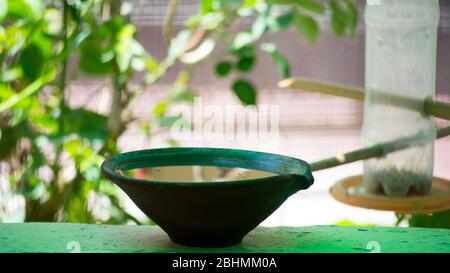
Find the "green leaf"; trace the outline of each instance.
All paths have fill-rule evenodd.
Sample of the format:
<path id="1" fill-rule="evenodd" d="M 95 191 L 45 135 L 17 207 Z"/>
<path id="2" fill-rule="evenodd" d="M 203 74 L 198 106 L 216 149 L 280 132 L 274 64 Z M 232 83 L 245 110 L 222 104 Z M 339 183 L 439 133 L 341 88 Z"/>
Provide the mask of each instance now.
<path id="1" fill-rule="evenodd" d="M 238 62 L 237 67 L 240 71 L 245 72 L 249 71 L 253 68 L 255 61 L 255 57 L 253 56 L 243 56 L 245 57 L 240 58 Z"/>
<path id="2" fill-rule="evenodd" d="M 115 55 L 115 50 L 113 47 L 112 42 L 111 23 L 108 22 L 109 27 L 106 26 L 107 23 L 103 24 L 102 27 L 98 28 L 93 32 L 84 34 L 81 38 L 82 38 L 80 46 L 80 57 L 78 60 L 78 65 L 80 70 L 88 74 L 98 75 L 102 75 L 110 73 L 112 69 L 111 61 Z M 105 61 L 105 54 L 107 57 L 109 53 L 113 53 L 113 55 Z"/>
<path id="3" fill-rule="evenodd" d="M 257 18 L 253 24 L 251 28 L 251 32 L 252 40 L 255 41 L 257 40 L 266 32 L 268 21 L 271 10 L 271 5 L 269 5 Z"/>
<path id="4" fill-rule="evenodd" d="M 332 27 L 333 31 L 338 37 L 342 36 L 345 32 L 345 25 L 336 15 L 332 15 L 331 22 Z"/>
<path id="5" fill-rule="evenodd" d="M 307 41 L 312 42 L 316 41 L 319 35 L 319 27 L 315 20 L 310 16 L 297 13 L 295 16 L 295 25 L 298 31 L 304 36 Z"/>
<path id="6" fill-rule="evenodd" d="M 177 122 L 182 122 L 183 124 L 186 123 L 185 118 L 184 120 L 182 116 L 161 116 L 156 119 L 157 124 L 157 128 L 158 127 L 168 128 L 172 126 Z"/>
<path id="7" fill-rule="evenodd" d="M 254 7 L 258 2 L 258 0 L 244 0 L 244 4 L 243 2 L 242 6 L 247 8 Z"/>
<path id="8" fill-rule="evenodd" d="M 253 40 L 257 40 L 258 39 L 262 36 L 265 31 L 267 23 L 266 22 L 266 17 L 261 15 L 257 17 L 257 18 L 253 24 L 251 30 L 251 35 Z"/>
<path id="9" fill-rule="evenodd" d="M 332 0 L 329 2 L 332 13 L 331 18 L 331 22 L 332 28 L 334 32 L 337 36 L 341 36 L 345 33 L 346 27 L 346 14 L 338 2 Z"/>
<path id="10" fill-rule="evenodd" d="M 21 101 L 25 99 L 41 89 L 43 86 L 53 80 L 56 74 L 56 70 L 52 70 L 42 76 L 26 87 L 19 93 L 11 97 L 7 100 L 0 103 L 0 113 L 8 109 L 9 109 Z M 3 92 L 4 87 L 0 85 L 0 92 Z"/>
<path id="11" fill-rule="evenodd" d="M 195 93 L 189 90 L 185 89 L 174 89 L 170 96 L 170 100 L 174 102 L 194 102 L 195 94 Z"/>
<path id="12" fill-rule="evenodd" d="M 272 59 L 275 63 L 277 69 L 279 73 L 282 77 L 284 79 L 290 77 L 290 68 L 288 60 L 279 52 L 275 44 L 271 43 L 265 43 L 261 44 L 261 49 L 269 54 Z"/>
<path id="13" fill-rule="evenodd" d="M 173 60 L 177 59 L 183 52 L 184 48 L 185 49 L 186 45 L 191 37 L 192 34 L 190 30 L 182 30 L 173 38 L 168 49 L 168 58 L 172 59 Z"/>
<path id="14" fill-rule="evenodd" d="M 225 19 L 224 14 L 221 12 L 211 12 L 203 16 L 201 16 L 200 21 L 201 26 L 206 30 L 213 30 L 220 26 Z"/>
<path id="15" fill-rule="evenodd" d="M 145 63 L 145 67 L 149 72 L 153 72 L 158 68 L 159 64 L 158 60 L 157 60 L 152 56 L 150 54 L 146 54 L 145 58 L 144 56 Z"/>
<path id="16" fill-rule="evenodd" d="M 201 0 L 201 15 L 204 15 L 212 11 L 213 9 L 213 4 L 214 0 Z"/>
<path id="17" fill-rule="evenodd" d="M 347 0 L 346 2 L 347 10 L 348 22 L 350 30 L 351 35 L 355 36 L 356 34 L 356 30 L 358 23 L 358 11 L 356 7 L 354 2 L 351 0 Z"/>
<path id="18" fill-rule="evenodd" d="M 4 40 L 5 47 L 4 51 L 5 50 L 8 56 L 13 56 L 17 54 L 23 47 L 27 39 L 28 33 L 24 28 L 19 26 L 15 24 L 8 26 L 5 30 L 5 42 Z"/>
<path id="19" fill-rule="evenodd" d="M 289 27 L 292 24 L 294 16 L 292 11 L 287 12 L 275 17 L 269 17 L 268 19 L 266 31 L 269 32 L 276 32 Z"/>
<path id="20" fill-rule="evenodd" d="M 93 58 L 89 58 L 84 57 L 80 58 L 78 63 L 80 70 L 88 74 L 97 75 L 105 75 L 111 73 L 112 69 L 110 65 L 108 63 L 104 63 L 99 60 Z"/>
<path id="21" fill-rule="evenodd" d="M 22 52 L 20 56 L 19 62 L 22 68 L 23 74 L 26 76 L 28 80 L 32 81 L 38 78 L 42 71 L 44 66 L 45 59 L 44 54 L 39 46 L 35 44 L 31 44 L 25 48 Z"/>
<path id="22" fill-rule="evenodd" d="M 303 8 L 306 10 L 313 12 L 313 13 L 322 14 L 326 11 L 325 10 L 324 6 L 320 3 L 314 0 L 298 0 L 298 4 Z"/>
<path id="23" fill-rule="evenodd" d="M 166 112 L 169 106 L 169 102 L 167 101 L 162 101 L 155 105 L 153 109 L 153 115 L 157 117 L 159 117 L 163 116 Z"/>
<path id="24" fill-rule="evenodd" d="M 20 193 L 28 200 L 36 200 L 40 198 L 45 194 L 46 190 L 46 186 L 44 182 L 35 175 L 33 175 L 27 179 L 28 181 L 27 186 L 20 190 Z"/>
<path id="25" fill-rule="evenodd" d="M 235 51 L 247 46 L 249 46 L 253 41 L 253 37 L 251 33 L 249 32 L 239 32 L 235 37 L 232 43 L 231 49 Z"/>
<path id="26" fill-rule="evenodd" d="M 143 50 L 139 43 L 133 38 L 136 30 L 134 26 L 130 24 L 127 24 L 122 27 L 118 33 L 116 39 L 116 43 L 114 48 L 116 55 L 116 60 L 119 71 L 123 73 L 123 72 L 127 71 L 130 67 L 133 56 L 136 55 L 142 54 Z"/>
<path id="27" fill-rule="evenodd" d="M 230 72 L 232 67 L 231 63 L 226 61 L 225 61 L 218 63 L 215 67 L 215 72 L 219 77 L 223 77 L 227 76 Z"/>
<path id="28" fill-rule="evenodd" d="M 106 140 L 109 134 L 107 127 L 107 118 L 100 114 L 87 110 L 79 108 L 81 109 L 68 109 L 63 112 L 64 118 L 64 130 L 63 135 L 75 134 L 82 138 L 85 138 L 89 140 Z"/>
<path id="29" fill-rule="evenodd" d="M 250 44 L 237 50 L 231 52 L 232 54 L 239 58 L 246 57 L 252 57 L 255 55 L 255 51 L 254 50 L 253 45 Z"/>
<path id="30" fill-rule="evenodd" d="M 42 1 L 40 0 L 8 0 L 8 5 L 7 3 L 8 11 L 8 16 L 18 19 L 28 18 L 28 19 L 37 17 L 38 15 L 42 13 L 44 9 L 44 5 Z"/>
<path id="31" fill-rule="evenodd" d="M 165 143 L 168 147 L 172 147 L 172 148 L 176 147 L 180 147 L 180 146 L 179 142 L 174 139 L 170 138 L 171 139 L 167 139 L 166 138 Z"/>
<path id="32" fill-rule="evenodd" d="M 339 1 L 333 0 L 329 0 L 329 4 L 331 11 L 331 22 L 332 28 L 334 32 L 337 36 L 341 36 L 348 32 L 353 36 L 356 34 L 356 30 L 358 21 L 358 12 L 355 5 L 354 1 L 350 0 L 345 0 Z"/>
<path id="33" fill-rule="evenodd" d="M 45 11 L 44 16 L 44 30 L 47 34 L 56 36 L 57 35 L 61 32 L 63 25 L 62 15 L 61 12 L 54 8 L 49 8 Z"/>
<path id="34" fill-rule="evenodd" d="M 450 229 L 450 210 L 446 210 L 444 211 L 438 212 L 430 214 L 422 214 L 412 215 L 409 220 L 409 223 L 410 227 L 418 227 L 435 228 L 439 228 Z"/>
<path id="35" fill-rule="evenodd" d="M 203 60 L 211 54 L 215 47 L 215 41 L 212 39 L 205 39 L 197 48 L 182 55 L 179 59 L 182 62 L 187 64 L 191 64 L 199 62 Z"/>
<path id="36" fill-rule="evenodd" d="M 268 2 L 273 4 L 280 5 L 293 5 L 298 3 L 298 0 L 268 0 Z"/>
<path id="37" fill-rule="evenodd" d="M 256 89 L 253 85 L 252 83 L 247 80 L 243 79 L 237 79 L 232 85 L 232 89 L 241 102 L 246 105 L 255 105 L 256 103 L 256 98 L 257 94 Z"/>
<path id="38" fill-rule="evenodd" d="M 2 77 L 0 79 L 1 82 L 7 82 L 14 81 L 20 79 L 23 75 L 23 71 L 21 67 L 19 66 L 8 69 L 6 69 L 3 73 Z"/>

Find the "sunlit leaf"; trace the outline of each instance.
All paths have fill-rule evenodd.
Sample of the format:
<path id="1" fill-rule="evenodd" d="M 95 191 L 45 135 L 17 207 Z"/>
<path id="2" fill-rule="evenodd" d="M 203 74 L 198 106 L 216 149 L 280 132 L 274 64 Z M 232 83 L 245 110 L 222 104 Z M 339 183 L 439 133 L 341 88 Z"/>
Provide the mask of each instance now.
<path id="1" fill-rule="evenodd" d="M 138 42 L 134 40 L 133 36 L 134 36 L 136 30 L 134 26 L 130 24 L 126 24 L 128 25 L 123 26 L 118 33 L 116 43 L 114 47 L 116 55 L 117 66 L 118 66 L 120 72 L 124 72 L 129 69 L 133 55 L 137 55 L 142 54 L 143 49 Z"/>
<path id="2" fill-rule="evenodd" d="M 254 7 L 258 2 L 258 0 L 244 0 L 243 7 Z"/>
<path id="3" fill-rule="evenodd" d="M 7 3 L 8 11 L 8 16 L 19 19 L 23 18 L 27 18 L 30 19 L 34 18 L 42 13 L 44 9 L 44 5 L 42 0 L 8 0 L 8 5 Z"/>
<path id="4" fill-rule="evenodd" d="M 132 69 L 136 71 L 141 71 L 145 69 L 146 67 L 146 63 L 144 59 L 143 58 L 135 57 L 133 59 L 132 57 L 131 65 Z"/>
<path id="5" fill-rule="evenodd" d="M 206 58 L 213 51 L 215 47 L 215 43 L 214 40 L 210 39 L 205 39 L 197 48 L 191 51 L 184 54 L 180 57 L 180 61 L 187 64 L 191 64 L 196 63 Z"/>
<path id="6" fill-rule="evenodd" d="M 201 0 L 201 15 L 203 15 L 207 14 L 213 10 L 213 4 L 214 0 Z"/>
<path id="7" fill-rule="evenodd" d="M 1 76 L 0 81 L 4 82 L 8 82 L 16 80 L 21 78 L 23 74 L 23 71 L 21 67 L 20 66 L 5 70 Z"/>
<path id="8" fill-rule="evenodd" d="M 254 40 L 258 40 L 264 33 L 266 29 L 267 25 L 267 15 L 265 11 L 264 13 L 258 16 L 252 26 L 251 31 L 252 39 Z"/>
<path id="9" fill-rule="evenodd" d="M 178 58 L 184 51 L 188 42 L 192 35 L 190 30 L 183 30 L 178 33 L 172 40 L 168 49 L 168 58 L 170 58 L 174 60 Z"/>
<path id="10" fill-rule="evenodd" d="M 154 106 L 153 111 L 153 115 L 157 117 L 159 117 L 163 116 L 166 112 L 169 106 L 169 102 L 167 101 L 161 101 Z"/>
<path id="11" fill-rule="evenodd" d="M 130 16 L 133 9 L 133 4 L 130 2 L 123 2 L 120 8 L 120 15 L 123 16 Z"/>
<path id="12" fill-rule="evenodd" d="M 0 0 L 0 22 L 2 22 L 5 18 L 7 14 L 8 10 L 8 1 L 6 0 Z"/>
<path id="13" fill-rule="evenodd" d="M 223 13 L 221 12 L 211 12 L 207 14 L 203 16 L 202 15 L 200 22 L 202 27 L 206 30 L 213 30 L 220 26 L 222 22 L 223 22 L 225 18 Z"/>
<path id="14" fill-rule="evenodd" d="M 47 8 L 44 14 L 45 27 L 44 27 L 47 34 L 53 35 L 57 35 L 61 32 L 63 24 L 62 20 L 62 16 L 61 12 L 56 9 L 52 8 Z"/>
<path id="15" fill-rule="evenodd" d="M 148 54 L 144 57 L 145 61 L 145 65 L 146 69 L 150 72 L 152 72 L 156 70 L 159 64 L 157 60 L 153 57 Z"/>
<path id="16" fill-rule="evenodd" d="M 232 44 L 231 48 L 234 50 L 238 50 L 249 45 L 253 42 L 253 37 L 251 33 L 249 32 L 239 32 L 235 37 Z"/>
<path id="17" fill-rule="evenodd" d="M 27 35 L 27 31 L 26 31 L 22 28 L 14 24 L 10 26 L 5 29 L 5 49 L 7 53 L 9 56 L 13 56 L 17 54 L 22 48 L 24 46 Z"/>

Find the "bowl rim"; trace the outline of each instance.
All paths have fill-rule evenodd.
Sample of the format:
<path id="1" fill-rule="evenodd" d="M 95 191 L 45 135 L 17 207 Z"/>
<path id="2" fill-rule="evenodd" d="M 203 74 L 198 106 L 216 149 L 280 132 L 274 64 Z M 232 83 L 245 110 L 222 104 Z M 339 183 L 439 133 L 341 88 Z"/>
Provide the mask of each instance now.
<path id="1" fill-rule="evenodd" d="M 175 148 L 161 148 L 138 150 L 122 153 L 104 160 L 101 166 L 101 171 L 106 177 L 114 182 L 118 181 L 126 183 L 165 186 L 202 187 L 213 186 L 246 185 L 270 181 L 276 178 L 288 178 L 300 181 L 301 189 L 307 189 L 313 184 L 314 180 L 308 163 L 300 159 L 277 154 L 238 149 L 198 147 L 177 147 Z M 253 167 L 247 168 L 264 171 L 268 171 L 260 166 L 276 168 L 283 164 L 284 168 L 277 171 L 273 169 L 269 171 L 278 175 L 260 178 L 238 180 L 216 181 L 206 181 L 202 182 L 188 181 L 183 182 L 177 181 L 161 181 L 132 178 L 121 174 L 117 171 L 123 169 L 128 166 L 127 170 L 142 167 L 189 166 L 219 166 L 240 167 L 244 168 L 245 163 L 254 163 Z M 196 156 L 192 163 L 186 164 L 187 162 L 180 159 L 180 155 L 185 156 Z M 160 160 L 160 164 L 147 164 L 152 156 L 156 161 Z M 275 163 L 261 162 L 268 159 L 272 159 L 278 161 Z M 204 160 L 209 157 L 211 164 L 202 164 Z M 172 156 L 169 163 L 164 157 L 168 157 Z M 163 159 L 157 159 L 158 156 L 163 156 Z"/>

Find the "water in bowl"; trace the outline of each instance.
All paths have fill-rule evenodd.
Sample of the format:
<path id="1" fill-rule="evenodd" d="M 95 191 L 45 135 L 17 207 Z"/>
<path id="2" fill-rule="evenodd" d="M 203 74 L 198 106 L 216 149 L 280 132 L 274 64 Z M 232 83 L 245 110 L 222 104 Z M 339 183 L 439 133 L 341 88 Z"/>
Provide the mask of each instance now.
<path id="1" fill-rule="evenodd" d="M 236 168 L 226 168 L 215 166 L 162 166 L 158 167 L 139 168 L 119 172 L 123 175 L 135 178 L 147 180 L 169 182 L 202 182 L 225 181 L 234 181 L 251 179 L 255 179 L 274 176 L 279 174 L 254 169 Z"/>

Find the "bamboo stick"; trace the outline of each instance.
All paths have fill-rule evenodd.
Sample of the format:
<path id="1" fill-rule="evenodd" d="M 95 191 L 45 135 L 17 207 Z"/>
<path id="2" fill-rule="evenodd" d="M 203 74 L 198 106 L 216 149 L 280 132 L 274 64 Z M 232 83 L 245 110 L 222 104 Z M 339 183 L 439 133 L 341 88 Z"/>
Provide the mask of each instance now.
<path id="1" fill-rule="evenodd" d="M 347 85 L 333 84 L 326 82 L 312 80 L 304 78 L 289 78 L 279 82 L 278 85 L 281 88 L 288 88 L 315 92 L 328 95 L 331 95 L 348 98 L 362 101 L 364 98 L 364 89 Z"/>
<path id="2" fill-rule="evenodd" d="M 300 90 L 316 92 L 318 93 L 343 97 L 361 101 L 364 100 L 364 88 L 346 85 L 341 85 L 327 82 L 319 81 L 303 78 L 290 78 L 279 82 L 278 85 L 281 88 L 290 88 Z M 425 114 L 448 120 L 450 120 L 450 104 L 448 103 L 433 101 L 431 98 L 424 101 L 416 99 L 390 94 L 379 92 L 381 94 L 379 103 L 387 103 L 402 107 L 422 112 Z"/>
<path id="3" fill-rule="evenodd" d="M 314 162 L 310 164 L 312 171 L 317 171 L 338 166 L 354 162 L 356 161 L 368 159 L 374 157 L 380 157 L 392 152 L 404 149 L 410 147 L 418 142 L 416 134 L 415 135 L 377 144 L 372 146 L 356 150 L 332 157 Z M 446 136 L 450 135 L 450 126 L 436 130 L 436 139 L 442 138 Z"/>

